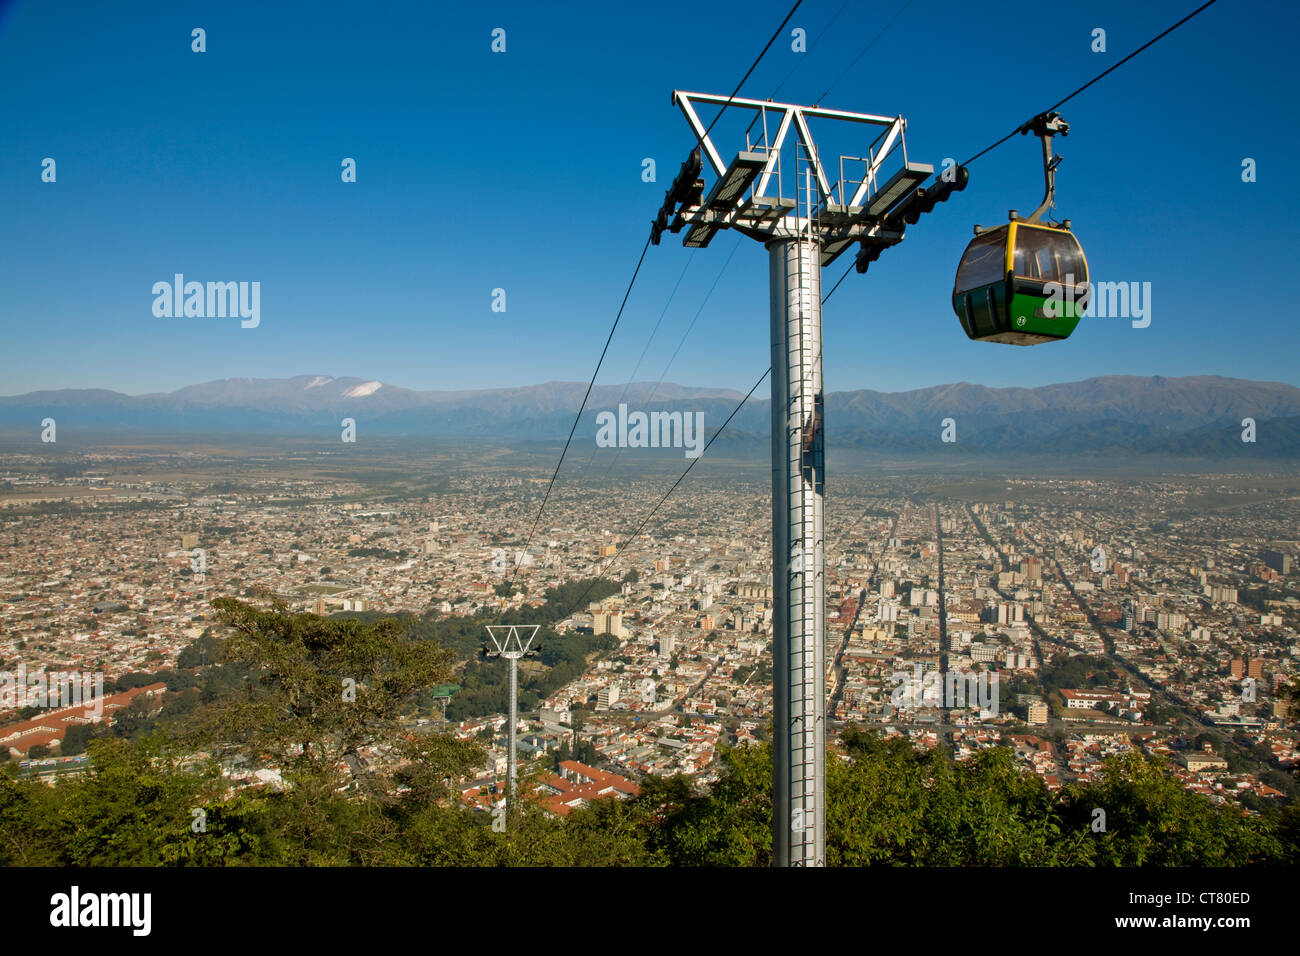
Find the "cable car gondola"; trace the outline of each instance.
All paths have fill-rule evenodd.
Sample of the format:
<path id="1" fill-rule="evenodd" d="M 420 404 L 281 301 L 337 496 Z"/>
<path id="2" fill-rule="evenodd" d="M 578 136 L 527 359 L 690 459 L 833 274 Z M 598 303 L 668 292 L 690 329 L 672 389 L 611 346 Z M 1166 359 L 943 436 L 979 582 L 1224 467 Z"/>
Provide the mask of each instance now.
<path id="1" fill-rule="evenodd" d="M 969 339 L 1019 345 L 1033 345 L 1067 338 L 1073 332 L 1088 303 L 1088 269 L 1083 250 L 1070 230 L 1070 220 L 1057 224 L 1041 222 L 1043 216 L 1054 204 L 1054 173 L 1062 158 L 1052 156 L 1051 140 L 1054 133 L 1067 134 L 1069 126 L 1055 112 L 1040 115 L 1021 128 L 1021 133 L 1033 132 L 1042 139 L 1046 192 L 1043 202 L 1027 220 L 1010 211 L 1008 224 L 986 229 L 976 226 L 976 235 L 962 255 L 954 283 L 952 305 Z"/>

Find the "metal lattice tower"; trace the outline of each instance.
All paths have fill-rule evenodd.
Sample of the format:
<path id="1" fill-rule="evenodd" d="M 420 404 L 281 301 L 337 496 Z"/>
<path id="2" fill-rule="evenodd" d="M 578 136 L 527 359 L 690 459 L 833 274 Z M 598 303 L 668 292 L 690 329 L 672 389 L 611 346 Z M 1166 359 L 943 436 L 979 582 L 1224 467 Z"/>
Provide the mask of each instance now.
<path id="1" fill-rule="evenodd" d="M 506 814 L 508 819 L 515 808 L 516 788 L 516 744 L 518 716 L 517 711 L 517 674 L 518 660 L 526 656 L 535 656 L 541 649 L 540 645 L 536 648 L 529 647 L 541 625 L 488 625 L 487 631 L 494 650 L 485 650 L 486 656 L 505 658 L 508 662 L 508 737 L 506 803 Z"/>
<path id="2" fill-rule="evenodd" d="M 858 261 L 902 240 L 902 225 L 890 216 L 934 170 L 931 166 L 907 162 L 903 118 L 880 116 L 678 91 L 672 95 L 699 141 L 670 189 L 651 233 L 656 244 L 666 228 L 675 233 L 689 226 L 682 244 L 695 248 L 706 247 L 719 229 L 733 228 L 765 244 L 769 251 L 772 400 L 774 659 L 773 862 L 779 866 L 819 866 L 825 863 L 825 671 L 824 462 L 821 296 L 821 270 L 856 241 L 864 247 Z M 839 120 L 881 128 L 873 141 L 862 144 L 865 155 L 839 157 L 839 178 L 832 185 L 807 125 L 810 118 Z M 697 103 L 754 111 L 759 130 L 725 166 L 696 110 Z M 882 184 L 882 169 L 898 148 L 903 165 Z M 701 175 L 706 157 L 717 178 L 706 196 Z M 782 173 L 782 155 L 793 129 L 795 135 Z M 845 176 L 858 165 L 862 178 Z"/>

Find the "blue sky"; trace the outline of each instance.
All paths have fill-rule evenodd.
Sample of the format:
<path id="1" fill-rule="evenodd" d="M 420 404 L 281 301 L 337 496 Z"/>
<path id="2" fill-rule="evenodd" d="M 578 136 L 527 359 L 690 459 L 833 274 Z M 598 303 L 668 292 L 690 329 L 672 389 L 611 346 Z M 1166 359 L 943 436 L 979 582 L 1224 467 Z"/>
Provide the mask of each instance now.
<path id="1" fill-rule="evenodd" d="M 738 3 L 438 5 L 432 4 L 52 4 L 21 0 L 0 5 L 0 202 L 7 234 L 0 262 L 0 395 L 60 387 L 105 387 L 137 394 L 232 376 L 355 375 L 415 388 L 492 387 L 588 378 L 664 190 L 694 141 L 669 96 L 674 88 L 728 94 L 789 8 L 787 0 Z M 1107 374 L 1219 375 L 1300 383 L 1300 326 L 1292 314 L 1297 208 L 1294 41 L 1300 21 L 1295 5 L 1223 0 L 1062 108 L 1073 129 L 1059 144 L 1058 216 L 1072 218 L 1096 280 L 1152 282 L 1152 324 L 1141 330 L 1120 319 L 1087 319 L 1068 342 L 1024 349 L 968 342 L 949 306 L 952 274 L 975 224 L 1034 209 L 1042 192 L 1037 141 L 1018 136 L 973 165 L 971 186 L 914 227 L 863 276 L 851 275 L 825 308 L 827 388 L 897 390 L 958 381 L 1027 386 Z M 911 4 L 874 47 L 821 101 L 824 106 L 907 117 L 910 156 L 931 163 L 970 156 L 1191 11 L 1195 0 L 1075 4 L 982 0 L 965 4 Z M 756 242 L 723 232 L 706 251 L 685 250 L 672 234 L 650 251 L 599 381 L 625 382 L 688 259 L 691 263 L 636 378 L 657 380 L 713 282 L 719 283 L 666 376 L 669 382 L 747 389 L 769 362 L 766 254 Z M 777 99 L 806 103 L 821 95 L 904 2 L 852 2 L 807 54 L 791 52 L 790 27 L 817 38 L 842 0 L 807 0 L 741 92 L 765 99 L 797 64 Z M 236 319 L 156 319 L 150 287 L 178 272 L 197 280 L 261 282 L 261 326 L 243 330 Z M 342 158 L 357 159 L 358 183 L 340 182 Z M 207 53 L 191 53 L 191 28 L 207 30 Z M 656 158 L 659 182 L 641 182 L 642 158 Z M 41 160 L 57 160 L 57 183 L 40 182 Z M 1258 182 L 1241 182 L 1242 158 L 1257 160 Z M 1093 28 L 1106 29 L 1108 53 L 1091 52 Z M 494 27 L 506 29 L 507 53 L 490 52 Z M 507 289 L 507 312 L 491 312 L 492 289 Z M 843 258 L 825 272 L 826 289 L 848 265 Z M 717 129 L 724 155 L 739 146 Z"/>

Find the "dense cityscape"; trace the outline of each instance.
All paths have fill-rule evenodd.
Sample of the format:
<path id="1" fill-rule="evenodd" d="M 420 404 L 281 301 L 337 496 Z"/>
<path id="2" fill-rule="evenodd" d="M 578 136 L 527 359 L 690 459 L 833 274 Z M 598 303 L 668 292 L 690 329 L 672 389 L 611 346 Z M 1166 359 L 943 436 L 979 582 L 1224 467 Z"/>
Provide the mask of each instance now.
<path id="1" fill-rule="evenodd" d="M 76 456 L 57 477 L 36 457 L 8 456 L 0 489 L 0 667 L 29 674 L 96 673 L 114 690 L 98 701 L 55 707 L 53 678 L 47 707 L 8 706 L 0 739 L 23 773 L 49 778 L 85 772 L 87 725 L 109 725 L 128 707 L 144 719 L 166 711 L 166 678 L 200 637 L 214 633 L 213 598 L 278 599 L 292 612 L 365 617 L 404 615 L 436 623 L 540 608 L 549 590 L 601 575 L 610 595 L 580 602 L 552 625 L 556 633 L 605 637 L 569 680 L 523 700 L 518 751 L 532 800 L 561 816 L 604 795 L 633 796 L 646 775 L 686 774 L 699 786 L 717 780 L 720 751 L 769 739 L 772 708 L 770 493 L 761 478 L 711 473 L 670 502 L 638 538 L 628 536 L 663 482 L 648 477 L 601 487 L 566 486 L 528 549 L 521 526 L 546 476 L 500 468 L 473 479 L 445 476 L 404 486 L 317 474 L 327 456 L 268 469 L 202 452 L 186 453 L 183 467 L 136 451 L 105 449 Z M 1254 811 L 1292 798 L 1300 731 L 1287 689 L 1297 673 L 1300 603 L 1294 568 L 1300 497 L 1285 479 L 1234 475 L 1145 478 L 1006 478 L 959 482 L 885 474 L 845 491 L 828 505 L 826 679 L 833 743 L 846 726 L 865 727 L 964 759 L 988 747 L 1007 747 L 1051 789 L 1094 778 L 1108 756 L 1131 750 L 1168 757 L 1184 789 Z M 506 712 L 450 683 L 406 717 L 413 732 L 447 731 L 485 744 L 487 761 L 456 784 L 467 810 L 490 811 L 506 772 Z M 227 768 L 232 787 L 279 786 L 279 766 Z M 365 756 L 381 765 L 401 758 L 380 747 Z M 525 677 L 546 669 L 525 661 Z"/>

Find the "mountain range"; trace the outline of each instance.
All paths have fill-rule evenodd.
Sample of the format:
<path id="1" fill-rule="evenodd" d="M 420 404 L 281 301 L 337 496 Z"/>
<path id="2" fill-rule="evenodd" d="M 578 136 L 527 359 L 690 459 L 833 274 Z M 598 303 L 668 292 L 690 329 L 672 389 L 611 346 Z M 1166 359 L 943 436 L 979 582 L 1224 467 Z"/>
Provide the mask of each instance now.
<path id="1" fill-rule="evenodd" d="M 992 388 L 965 382 L 892 393 L 864 390 L 829 393 L 824 400 L 828 439 L 837 446 L 904 454 L 945 450 L 940 438 L 945 418 L 954 420 L 956 445 L 966 451 L 1013 453 L 1300 457 L 1300 389 L 1287 384 L 1216 377 L 1108 376 L 1030 388 Z M 0 428 L 39 431 L 42 418 L 54 417 L 62 434 L 128 430 L 156 432 L 243 432 L 338 436 L 342 418 L 354 418 L 358 434 L 459 437 L 552 441 L 566 438 L 587 384 L 556 382 L 513 388 L 453 391 L 413 390 L 375 380 L 305 374 L 287 379 L 231 378 L 189 386 L 172 392 L 133 396 L 109 390 L 63 389 L 0 397 Z M 744 396 L 732 390 L 649 383 L 594 387 L 574 440 L 589 447 L 595 442 L 598 412 L 616 410 L 620 400 L 632 409 L 704 412 L 706 433 L 712 435 Z M 763 389 L 739 411 L 715 446 L 719 449 L 767 443 L 771 408 Z M 1256 443 L 1242 442 L 1243 418 L 1255 421 Z"/>

